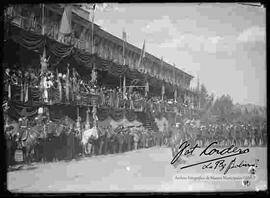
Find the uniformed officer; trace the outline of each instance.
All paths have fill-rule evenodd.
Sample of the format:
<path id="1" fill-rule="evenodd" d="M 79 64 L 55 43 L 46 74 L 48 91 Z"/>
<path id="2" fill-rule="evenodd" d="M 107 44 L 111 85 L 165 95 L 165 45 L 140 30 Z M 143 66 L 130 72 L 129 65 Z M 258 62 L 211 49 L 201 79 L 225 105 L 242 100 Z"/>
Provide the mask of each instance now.
<path id="1" fill-rule="evenodd" d="M 137 150 L 138 148 L 139 137 L 138 133 L 140 132 L 136 131 L 133 133 L 134 147 L 134 149 Z"/>

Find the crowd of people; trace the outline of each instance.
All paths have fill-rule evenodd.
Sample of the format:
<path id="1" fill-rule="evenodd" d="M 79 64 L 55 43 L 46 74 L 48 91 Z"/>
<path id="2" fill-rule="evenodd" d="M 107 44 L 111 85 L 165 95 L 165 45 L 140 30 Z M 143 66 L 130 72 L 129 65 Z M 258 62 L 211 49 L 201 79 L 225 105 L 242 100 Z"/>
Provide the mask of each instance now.
<path id="1" fill-rule="evenodd" d="M 252 123 L 207 123 L 203 124 L 199 123 L 199 124 L 189 120 L 181 125 L 179 123 L 175 130 L 175 138 L 174 136 L 176 142 L 190 141 L 194 144 L 197 144 L 202 147 L 207 146 L 214 141 L 218 142 L 216 146 L 228 146 L 235 145 L 239 147 L 266 146 L 267 144 L 267 129 L 266 122 L 258 124 Z"/>
<path id="2" fill-rule="evenodd" d="M 57 103 L 69 103 L 92 105 L 92 101 L 88 98 L 90 93 L 99 97 L 97 101 L 97 108 L 104 107 L 130 109 L 137 111 L 153 112 L 172 111 L 177 113 L 182 112 L 184 104 L 174 99 L 168 99 L 160 97 L 147 97 L 147 93 L 129 88 L 125 94 L 120 87 L 114 89 L 103 86 L 98 86 L 96 82 L 96 73 L 92 71 L 92 76 L 90 81 L 81 79 L 74 67 L 70 72 L 69 65 L 66 73 L 48 71 L 44 72 L 30 68 L 24 71 L 17 67 L 5 69 L 4 81 L 5 81 L 6 100 L 14 100 L 14 93 L 19 91 L 20 99 L 22 103 L 30 101 L 33 88 L 40 93 L 40 99 L 42 103 L 52 104 Z M 138 149 L 171 144 L 179 146 L 184 141 L 190 141 L 201 146 L 207 146 L 210 142 L 217 141 L 219 146 L 225 146 L 233 144 L 237 146 L 264 146 L 267 144 L 266 131 L 266 124 L 259 125 L 255 125 L 251 123 L 221 123 L 207 124 L 197 123 L 190 120 L 180 124 L 172 125 L 165 131 L 154 131 L 143 126 L 135 127 L 118 126 L 115 130 L 110 126 L 97 126 L 98 130 L 98 138 L 90 138 L 89 142 L 92 147 L 90 150 L 91 155 L 97 155 L 119 153 Z M 30 120 L 26 117 L 11 121 L 10 117 L 5 125 L 5 129 L 8 145 L 8 159 L 10 163 L 14 162 L 14 152 L 19 147 L 23 148 L 25 155 L 37 161 L 43 160 L 48 161 L 55 159 L 59 160 L 66 159 L 71 159 L 84 153 L 81 142 L 82 137 L 82 133 L 86 128 L 86 122 L 74 121 L 70 118 L 61 119 L 56 122 L 50 121 L 47 111 L 42 111 L 36 119 Z M 18 88 L 14 92 L 14 86 Z M 41 118 L 42 114 L 46 119 Z"/>
<path id="3" fill-rule="evenodd" d="M 184 103 L 180 97 L 177 100 L 164 98 L 160 96 L 148 97 L 143 91 L 135 90 L 130 86 L 124 94 L 123 88 L 117 87 L 113 89 L 105 86 L 99 86 L 91 80 L 84 80 L 80 77 L 75 68 L 72 68 L 72 72 L 69 71 L 69 66 L 66 73 L 62 73 L 55 71 L 49 71 L 42 73 L 38 70 L 30 68 L 24 71 L 17 66 L 12 69 L 6 68 L 4 77 L 6 94 L 7 97 L 12 100 L 14 91 L 11 87 L 17 87 L 20 92 L 20 102 L 27 102 L 31 99 L 31 95 L 34 90 L 40 92 L 40 102 L 44 102 L 49 104 L 62 103 L 73 103 L 85 105 L 92 105 L 92 102 L 89 98 L 89 94 L 94 94 L 98 95 L 99 99 L 97 103 L 98 107 L 104 106 L 116 108 L 133 109 L 137 111 L 144 111 L 148 110 L 152 112 L 155 111 L 173 111 L 178 113 L 181 112 L 183 113 L 183 109 L 187 109 L 192 106 L 187 100 Z"/>
<path id="4" fill-rule="evenodd" d="M 47 161 L 71 159 L 78 157 L 85 154 L 82 147 L 81 136 L 86 127 L 86 122 L 82 122 L 79 127 L 75 121 L 66 116 L 58 121 L 51 121 L 44 113 L 38 115 L 34 120 L 28 120 L 26 116 L 16 121 L 9 118 L 9 123 L 6 123 L 5 128 L 5 132 L 8 144 L 8 162 L 13 165 L 15 161 L 14 154 L 16 149 L 22 149 L 24 153 L 25 162 L 32 161 Z M 98 138 L 90 138 L 88 146 L 91 146 L 89 155 L 101 155 L 118 153 L 145 148 L 164 145 L 167 141 L 164 140 L 168 138 L 167 134 L 147 130 L 142 126 L 130 127 L 118 126 L 117 128 L 113 129 L 111 125 L 106 126 L 97 126 L 98 130 Z"/>

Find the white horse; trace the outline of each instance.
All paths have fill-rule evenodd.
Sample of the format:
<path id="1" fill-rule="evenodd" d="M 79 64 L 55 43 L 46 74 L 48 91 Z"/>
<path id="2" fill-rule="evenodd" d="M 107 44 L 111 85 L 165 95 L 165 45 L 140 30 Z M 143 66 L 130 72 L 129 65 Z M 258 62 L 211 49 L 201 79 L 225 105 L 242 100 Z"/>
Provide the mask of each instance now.
<path id="1" fill-rule="evenodd" d="M 88 129 L 82 132 L 82 138 L 81 142 L 83 146 L 84 150 L 85 155 L 86 154 L 90 154 L 91 153 L 92 145 L 89 141 L 90 139 L 95 140 L 99 139 L 98 130 L 96 126 L 92 127 L 94 128 Z"/>

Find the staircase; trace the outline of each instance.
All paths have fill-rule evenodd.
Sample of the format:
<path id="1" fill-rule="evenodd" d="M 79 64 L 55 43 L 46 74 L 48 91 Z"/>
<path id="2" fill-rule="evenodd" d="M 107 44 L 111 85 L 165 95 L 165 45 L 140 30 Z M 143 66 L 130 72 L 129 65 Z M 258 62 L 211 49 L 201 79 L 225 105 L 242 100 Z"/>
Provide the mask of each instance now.
<path id="1" fill-rule="evenodd" d="M 144 125 L 145 128 L 149 130 L 152 130 L 156 132 L 158 131 L 158 128 L 156 123 L 152 114 L 148 113 L 147 112 L 146 119 Z"/>

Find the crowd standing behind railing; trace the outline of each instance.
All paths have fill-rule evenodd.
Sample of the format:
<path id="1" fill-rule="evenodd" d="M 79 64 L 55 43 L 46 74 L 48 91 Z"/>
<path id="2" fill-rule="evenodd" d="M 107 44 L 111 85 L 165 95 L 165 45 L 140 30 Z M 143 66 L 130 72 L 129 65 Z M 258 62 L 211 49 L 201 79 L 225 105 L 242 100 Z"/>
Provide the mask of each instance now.
<path id="1" fill-rule="evenodd" d="M 20 102 L 27 102 L 30 98 L 29 93 L 30 95 L 29 89 L 38 89 L 41 95 L 40 101 L 50 104 L 59 103 L 74 103 L 86 105 L 91 105 L 92 101 L 88 98 L 91 93 L 99 96 L 98 107 L 103 106 L 118 108 L 132 109 L 136 111 L 143 111 L 147 109 L 151 111 L 151 112 L 156 111 L 160 112 L 165 111 L 169 111 L 178 113 L 183 112 L 183 108 L 189 109 L 191 107 L 186 103 L 184 104 L 172 99 L 160 99 L 162 98 L 157 96 L 151 97 L 146 97 L 138 91 L 130 89 L 129 88 L 125 96 L 123 90 L 118 87 L 113 89 L 102 86 L 95 85 L 88 81 L 82 80 L 74 68 L 73 68 L 71 73 L 61 73 L 49 71 L 42 74 L 37 70 L 30 68 L 26 71 L 23 71 L 17 66 L 13 69 L 6 68 L 4 77 L 5 85 L 5 89 L 8 93 L 8 97 L 12 100 L 11 86 L 15 86 L 20 88 Z"/>

